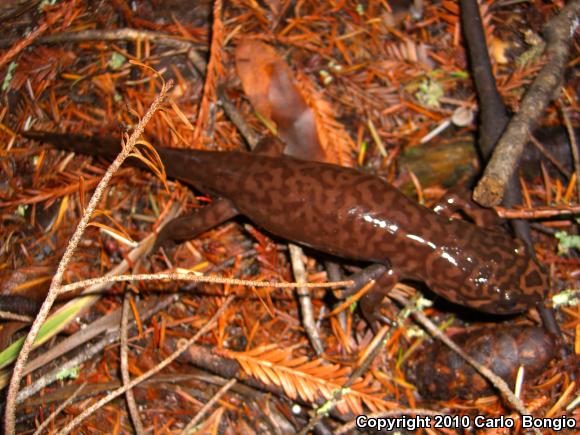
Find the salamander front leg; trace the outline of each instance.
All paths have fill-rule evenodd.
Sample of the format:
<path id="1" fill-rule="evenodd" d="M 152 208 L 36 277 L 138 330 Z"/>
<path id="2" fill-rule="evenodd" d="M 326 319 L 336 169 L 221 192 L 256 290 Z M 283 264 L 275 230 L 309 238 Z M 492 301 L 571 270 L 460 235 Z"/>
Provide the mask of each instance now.
<path id="1" fill-rule="evenodd" d="M 398 275 L 388 266 L 381 264 L 372 264 L 347 278 L 355 283 L 338 294 L 335 292 L 336 297 L 340 299 L 344 299 L 351 296 L 357 292 L 371 280 L 375 280 L 375 284 L 361 299 L 360 306 L 363 316 L 371 328 L 376 332 L 381 323 L 392 323 L 389 319 L 381 315 L 379 310 L 383 299 L 398 281 Z"/>
<path id="2" fill-rule="evenodd" d="M 498 215 L 491 209 L 484 208 L 480 206 L 471 199 L 471 193 L 463 186 L 457 186 L 450 189 L 432 208 L 437 214 L 444 216 L 451 217 L 454 213 L 461 212 L 473 221 L 478 227 L 489 228 L 500 226 L 502 222 Z"/>
<path id="3" fill-rule="evenodd" d="M 155 249 L 169 242 L 180 243 L 194 238 L 200 234 L 236 216 L 238 212 L 230 200 L 223 198 L 218 198 L 206 207 L 199 209 L 192 213 L 175 219 L 171 221 L 161 229 L 156 240 Z"/>
<path id="4" fill-rule="evenodd" d="M 388 270 L 387 266 L 380 264 L 372 264 L 349 276 L 347 280 L 353 281 L 352 285 L 341 291 L 335 291 L 335 294 L 338 299 L 345 299 L 355 294 L 365 285 L 371 280 L 377 280 Z"/>

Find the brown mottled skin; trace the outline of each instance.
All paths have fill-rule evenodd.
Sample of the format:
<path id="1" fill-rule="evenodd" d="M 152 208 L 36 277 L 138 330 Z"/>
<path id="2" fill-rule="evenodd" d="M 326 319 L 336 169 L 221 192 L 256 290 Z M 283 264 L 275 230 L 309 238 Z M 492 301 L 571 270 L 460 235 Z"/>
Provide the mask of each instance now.
<path id="1" fill-rule="evenodd" d="M 188 216 L 170 227 L 160 238 L 184 239 L 200 233 L 237 214 L 242 214 L 272 234 L 336 256 L 383 264 L 388 267 L 382 288 L 378 289 L 367 303 L 367 308 L 375 310 L 383 296 L 399 279 L 421 280 L 439 295 L 455 303 L 489 313 L 506 314 L 521 312 L 542 301 L 548 289 L 546 274 L 530 257 L 521 243 L 499 231 L 482 229 L 468 222 L 442 216 L 412 201 L 384 180 L 376 176 L 362 174 L 354 170 L 324 163 L 301 160 L 291 157 L 239 152 L 218 152 L 157 148 L 168 176 L 182 180 L 203 191 L 208 191 L 220 197 L 214 204 L 214 208 L 204 208 L 195 219 L 196 231 L 184 229 L 183 222 L 193 222 Z M 42 137 L 28 132 L 27 137 L 42 139 L 61 147 L 92 154 L 112 154 L 101 142 L 99 151 L 86 142 L 72 140 L 67 144 L 44 133 Z"/>
<path id="2" fill-rule="evenodd" d="M 436 293 L 453 302 L 490 313 L 505 314 L 523 311 L 543 299 L 548 288 L 545 275 L 525 251 L 522 244 L 498 231 L 485 230 L 467 222 L 443 217 L 407 198 L 383 179 L 338 166 L 301 160 L 283 156 L 273 157 L 237 152 L 191 151 L 186 158 L 163 160 L 171 163 L 171 172 L 175 177 L 186 181 L 203 190 L 208 190 L 231 201 L 238 212 L 273 234 L 337 256 L 389 265 L 400 278 L 423 281 Z"/>

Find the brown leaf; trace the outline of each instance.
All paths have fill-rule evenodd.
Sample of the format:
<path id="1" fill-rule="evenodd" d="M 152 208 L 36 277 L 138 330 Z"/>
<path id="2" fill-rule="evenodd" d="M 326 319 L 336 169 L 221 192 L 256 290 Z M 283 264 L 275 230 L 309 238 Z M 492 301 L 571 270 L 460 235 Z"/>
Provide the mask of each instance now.
<path id="1" fill-rule="evenodd" d="M 236 68 L 246 94 L 256 111 L 266 118 L 271 120 L 271 105 L 269 101 L 270 73 L 272 69 L 271 65 L 281 61 L 278 56 L 274 48 L 266 44 L 257 41 L 249 40 L 243 40 L 237 47 L 235 53 Z"/>
<path id="2" fill-rule="evenodd" d="M 325 156 L 319 141 L 315 116 L 296 84 L 292 71 L 271 46 L 255 40 L 245 40 L 240 43 L 236 50 L 236 67 L 245 92 L 255 109 L 264 117 L 276 123 L 279 137 L 286 143 L 284 154 L 309 160 L 326 161 Z"/>

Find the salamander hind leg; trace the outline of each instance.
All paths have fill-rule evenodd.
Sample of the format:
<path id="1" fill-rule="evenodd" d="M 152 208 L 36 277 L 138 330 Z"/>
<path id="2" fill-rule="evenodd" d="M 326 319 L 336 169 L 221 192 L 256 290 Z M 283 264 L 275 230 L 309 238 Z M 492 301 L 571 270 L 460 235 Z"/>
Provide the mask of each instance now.
<path id="1" fill-rule="evenodd" d="M 155 245 L 154 249 L 172 242 L 175 243 L 180 243 L 194 238 L 200 234 L 234 217 L 239 214 L 232 202 L 224 198 L 218 198 L 209 205 L 190 214 L 175 219 L 171 221 L 160 230 Z"/>

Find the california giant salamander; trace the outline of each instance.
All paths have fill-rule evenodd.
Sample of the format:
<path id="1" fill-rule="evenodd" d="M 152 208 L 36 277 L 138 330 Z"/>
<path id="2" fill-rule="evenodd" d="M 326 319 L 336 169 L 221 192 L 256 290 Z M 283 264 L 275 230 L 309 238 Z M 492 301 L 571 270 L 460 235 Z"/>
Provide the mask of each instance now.
<path id="1" fill-rule="evenodd" d="M 177 149 L 158 147 L 158 151 L 169 177 L 179 179 L 201 190 L 217 195 L 218 199 L 192 216 L 181 218 L 159 235 L 161 239 L 181 239 L 190 238 L 238 214 L 242 214 L 272 234 L 336 256 L 383 264 L 387 268 L 376 291 L 369 293 L 361 302 L 364 310 L 374 311 L 384 296 L 398 280 L 405 279 L 423 281 L 437 294 L 455 303 L 488 313 L 509 314 L 523 311 L 543 300 L 548 289 L 547 276 L 520 242 L 499 231 L 483 229 L 468 222 L 440 215 L 412 201 L 380 177 L 360 173 L 355 170 L 324 163 L 296 159 L 291 157 L 229 151 L 221 152 Z M 28 137 L 45 140 L 59 147 L 94 154 L 114 155 L 119 146 L 103 139 L 90 139 L 101 143 L 97 149 L 89 146 L 86 138 L 46 133 L 24 133 Z"/>

